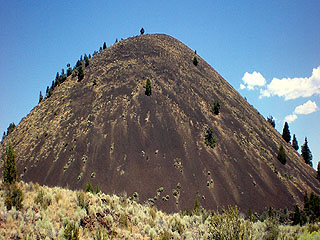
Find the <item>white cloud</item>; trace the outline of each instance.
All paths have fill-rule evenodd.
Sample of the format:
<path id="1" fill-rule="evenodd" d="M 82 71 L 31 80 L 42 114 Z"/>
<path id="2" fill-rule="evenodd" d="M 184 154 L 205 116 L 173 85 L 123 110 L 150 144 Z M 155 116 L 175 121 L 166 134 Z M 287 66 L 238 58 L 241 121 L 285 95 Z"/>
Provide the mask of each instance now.
<path id="1" fill-rule="evenodd" d="M 291 123 L 297 119 L 298 118 L 296 114 L 291 114 L 293 115 L 289 115 L 285 117 L 284 121 L 290 123 Z"/>
<path id="2" fill-rule="evenodd" d="M 265 86 L 266 82 L 265 78 L 263 77 L 261 73 L 255 71 L 251 74 L 247 72 L 244 75 L 242 79 L 244 83 L 245 84 L 240 84 L 240 89 L 243 89 L 248 88 L 249 90 L 253 90 L 255 86 L 259 86 L 260 87 Z"/>
<path id="3" fill-rule="evenodd" d="M 276 78 L 273 78 L 270 84 L 268 84 L 266 89 L 260 89 L 260 98 L 265 97 L 269 97 L 274 95 L 285 98 L 285 100 L 295 99 L 301 97 L 309 97 L 315 94 L 320 94 L 320 67 L 313 69 L 311 77 L 299 78 L 284 78 L 280 79 Z"/>
<path id="4" fill-rule="evenodd" d="M 305 103 L 296 107 L 294 111 L 295 114 L 306 114 L 304 115 L 310 114 L 318 110 L 319 110 L 319 109 L 316 103 L 310 100 Z"/>

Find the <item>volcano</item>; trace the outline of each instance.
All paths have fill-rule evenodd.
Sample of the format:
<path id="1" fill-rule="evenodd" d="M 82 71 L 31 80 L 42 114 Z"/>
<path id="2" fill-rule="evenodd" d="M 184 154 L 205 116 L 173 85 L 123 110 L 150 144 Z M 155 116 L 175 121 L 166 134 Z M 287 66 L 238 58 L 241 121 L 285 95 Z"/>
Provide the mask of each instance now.
<path id="1" fill-rule="evenodd" d="M 320 185 L 314 169 L 305 163 L 301 157 L 262 116 L 220 75 L 196 53 L 181 42 L 167 35 L 161 34 L 151 34 L 132 37 L 118 42 L 94 55 L 88 66 L 84 67 L 84 78 L 79 82 L 76 70 L 46 98 L 35 107 L 2 142 L 0 157 L 4 159 L 6 146 L 11 142 L 15 152 L 19 177 L 23 181 L 31 181 L 50 186 L 60 186 L 83 190 L 88 182 L 100 188 L 102 192 L 133 195 L 142 202 L 146 201 L 169 213 L 191 207 L 197 196 L 202 206 L 208 209 L 215 209 L 229 205 L 238 205 L 244 213 L 250 208 L 260 212 L 271 206 L 275 208 L 285 208 L 301 203 L 306 192 L 320 193 Z M 283 144 L 287 160 L 284 165 L 277 159 L 278 149 Z M 148 78 L 151 83 L 152 94 L 146 94 L 146 84 Z M 220 107 L 216 113 L 212 110 L 215 101 Z M 212 146 L 205 144 L 214 139 Z"/>

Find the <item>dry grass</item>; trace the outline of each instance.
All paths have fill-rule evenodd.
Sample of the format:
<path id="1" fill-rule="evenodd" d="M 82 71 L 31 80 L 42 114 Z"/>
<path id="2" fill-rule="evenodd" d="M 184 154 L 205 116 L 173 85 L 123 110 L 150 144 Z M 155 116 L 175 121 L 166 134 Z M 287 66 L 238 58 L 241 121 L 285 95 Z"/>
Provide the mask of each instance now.
<path id="1" fill-rule="evenodd" d="M 142 205 L 123 196 L 85 193 L 81 191 L 73 191 L 57 187 L 51 188 L 37 184 L 20 182 L 18 184 L 24 195 L 23 206 L 20 212 L 14 208 L 8 212 L 4 204 L 4 189 L 0 193 L 0 239 L 64 239 L 74 228 L 78 229 L 79 239 L 189 239 L 235 239 L 239 238 L 246 239 L 296 239 L 300 236 L 304 239 L 320 239 L 319 223 L 302 227 L 281 225 L 269 219 L 263 222 L 258 221 L 253 223 L 240 217 L 238 209 L 230 207 L 221 214 L 217 213 L 212 215 L 203 210 L 200 215 L 183 215 L 182 213 L 166 214 L 148 205 Z"/>

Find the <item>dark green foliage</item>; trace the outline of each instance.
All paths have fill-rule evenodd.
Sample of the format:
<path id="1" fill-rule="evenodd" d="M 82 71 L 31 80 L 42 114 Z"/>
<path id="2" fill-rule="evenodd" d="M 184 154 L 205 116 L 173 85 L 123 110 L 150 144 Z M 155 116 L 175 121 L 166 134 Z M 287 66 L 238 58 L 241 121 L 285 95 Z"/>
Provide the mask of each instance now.
<path id="1" fill-rule="evenodd" d="M 275 214 L 273 208 L 270 206 L 268 210 L 268 217 L 270 218 L 274 218 L 275 216 Z"/>
<path id="2" fill-rule="evenodd" d="M 66 77 L 65 72 L 63 68 L 61 71 L 60 79 L 59 77 L 59 82 L 62 83 L 66 80 L 67 76 Z"/>
<path id="3" fill-rule="evenodd" d="M 68 78 L 71 74 L 72 76 L 72 68 L 70 67 L 68 67 L 67 72 L 67 76 Z"/>
<path id="4" fill-rule="evenodd" d="M 206 145 L 212 147 L 210 148 L 214 148 L 216 143 L 216 139 L 214 135 L 213 137 L 213 130 L 212 128 L 208 128 L 206 132 L 205 139 L 205 143 Z"/>
<path id="5" fill-rule="evenodd" d="M 247 217 L 249 221 L 254 222 L 254 218 L 251 208 L 249 208 L 248 213 L 248 217 Z"/>
<path id="6" fill-rule="evenodd" d="M 146 86 L 145 95 L 150 96 L 151 96 L 152 92 L 152 84 L 150 79 L 148 77 L 146 81 Z"/>
<path id="7" fill-rule="evenodd" d="M 312 168 L 312 155 L 310 150 L 308 146 L 307 136 L 306 138 L 305 136 L 305 141 L 303 145 L 301 147 L 301 154 L 306 163 L 310 165 Z"/>
<path id="8" fill-rule="evenodd" d="M 300 209 L 298 205 L 295 205 L 295 208 L 292 219 L 292 224 L 295 225 L 299 225 L 297 224 L 303 225 L 305 223 L 303 219 L 304 219 L 303 216 L 303 214 Z"/>
<path id="9" fill-rule="evenodd" d="M 306 215 L 309 219 L 309 222 L 312 223 L 316 222 L 320 220 L 320 197 L 313 192 L 310 195 L 310 199 L 307 194 L 306 196 L 305 194 L 304 201 L 304 211 Z"/>
<path id="10" fill-rule="evenodd" d="M 91 58 L 91 54 L 90 53 L 88 57 L 89 57 L 90 60 Z"/>
<path id="11" fill-rule="evenodd" d="M 11 143 L 9 143 L 9 145 L 6 150 L 6 158 L 4 162 L 3 175 L 3 182 L 9 184 L 11 184 L 15 182 L 17 178 L 17 169 L 16 164 L 15 157 Z"/>
<path id="12" fill-rule="evenodd" d="M 77 197 L 77 202 L 78 206 L 82 208 L 83 209 L 88 210 L 89 202 L 88 198 L 87 197 L 85 192 L 81 191 L 79 191 L 79 193 L 78 191 L 76 195 Z"/>
<path id="13" fill-rule="evenodd" d="M 275 128 L 275 121 L 273 117 L 272 116 L 268 116 L 270 117 L 267 117 L 267 122 L 272 126 Z"/>
<path id="14" fill-rule="evenodd" d="M 21 190 L 19 188 L 16 182 L 11 184 L 6 186 L 6 192 L 5 205 L 7 209 L 7 210 L 11 210 L 13 206 L 14 207 L 18 210 L 21 210 L 23 206 L 22 204 L 23 198 L 23 194 Z"/>
<path id="15" fill-rule="evenodd" d="M 75 69 L 79 68 L 82 64 L 82 61 L 79 60 L 76 62 Z"/>
<path id="16" fill-rule="evenodd" d="M 103 50 L 106 49 L 107 45 L 106 47 L 106 42 L 104 42 L 103 45 Z"/>
<path id="17" fill-rule="evenodd" d="M 298 142 L 296 138 L 295 133 L 293 136 L 292 143 L 292 147 L 297 151 L 299 149 Z"/>
<path id="18" fill-rule="evenodd" d="M 43 100 L 43 96 L 41 90 L 40 92 L 39 99 L 39 103 Z"/>
<path id="19" fill-rule="evenodd" d="M 7 135 L 6 133 L 7 137 L 15 128 L 16 126 L 13 121 L 12 123 L 10 123 L 8 128 L 7 129 Z"/>
<path id="20" fill-rule="evenodd" d="M 48 206 L 52 203 L 52 199 L 50 197 L 46 196 L 44 191 L 41 189 L 36 196 L 34 200 L 35 203 L 40 205 L 42 208 L 47 209 Z"/>
<path id="21" fill-rule="evenodd" d="M 93 187 L 91 183 L 89 181 L 86 186 L 86 192 L 89 192 L 94 193 Z"/>
<path id="22" fill-rule="evenodd" d="M 196 195 L 193 206 L 193 211 L 192 209 L 193 214 L 199 215 L 201 211 L 201 207 L 200 202 L 198 197 Z"/>
<path id="23" fill-rule="evenodd" d="M 78 82 L 79 82 L 84 78 L 84 74 L 83 69 L 81 64 L 78 70 Z"/>
<path id="24" fill-rule="evenodd" d="M 193 59 L 193 63 L 196 67 L 198 65 L 198 61 L 196 56 L 195 55 Z"/>
<path id="25" fill-rule="evenodd" d="M 84 59 L 85 63 L 85 67 L 89 66 L 89 59 L 85 53 Z"/>
<path id="26" fill-rule="evenodd" d="M 320 182 L 320 162 L 318 162 L 317 169 L 317 178 Z"/>
<path id="27" fill-rule="evenodd" d="M 290 132 L 289 130 L 289 126 L 287 122 L 285 122 L 282 135 L 283 139 L 288 143 L 290 142 L 291 138 Z"/>
<path id="28" fill-rule="evenodd" d="M 211 110 L 214 114 L 218 115 L 220 112 L 220 104 L 218 100 L 214 100 L 214 102 L 213 106 Z"/>
<path id="29" fill-rule="evenodd" d="M 74 222 L 67 221 L 64 228 L 64 233 L 63 235 L 66 240 L 78 240 L 79 238 L 79 226 Z"/>
<path id="30" fill-rule="evenodd" d="M 285 149 L 284 151 L 283 145 L 280 145 L 279 151 L 278 152 L 277 159 L 284 165 L 286 162 L 286 156 Z"/>
<path id="31" fill-rule="evenodd" d="M 144 32 L 144 28 L 141 28 L 140 33 L 142 35 L 143 35 L 145 31 Z"/>
<path id="32" fill-rule="evenodd" d="M 96 193 L 97 195 L 100 191 L 100 189 L 98 185 L 97 185 L 96 189 Z"/>

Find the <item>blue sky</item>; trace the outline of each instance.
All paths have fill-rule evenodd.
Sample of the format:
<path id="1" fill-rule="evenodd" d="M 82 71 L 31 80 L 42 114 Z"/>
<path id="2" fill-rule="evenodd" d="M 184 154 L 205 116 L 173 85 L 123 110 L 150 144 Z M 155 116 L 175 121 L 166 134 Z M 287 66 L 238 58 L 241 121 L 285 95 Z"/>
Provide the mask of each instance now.
<path id="1" fill-rule="evenodd" d="M 120 39 L 139 34 L 140 27 L 144 27 L 146 33 L 166 33 L 180 40 L 193 49 L 212 66 L 264 116 L 272 115 L 277 119 L 276 127 L 281 133 L 285 119 L 289 121 L 291 134 L 295 133 L 300 147 L 307 135 L 313 158 L 314 168 L 320 159 L 320 124 L 320 98 L 320 30 L 319 23 L 320 1 L 316 0 L 300 1 L 213 1 L 104 1 L 100 0 L 90 1 L 33 1 L 12 1 L 1 1 L 0 16 L 0 87 L 1 91 L 0 98 L 0 130 L 5 132 L 10 122 L 20 123 L 21 118 L 27 115 L 38 102 L 40 90 L 45 93 L 46 86 L 50 85 L 56 74 L 69 63 L 73 66 L 80 55 L 92 53 L 105 42 L 109 45 L 113 44 L 116 38 Z"/>

